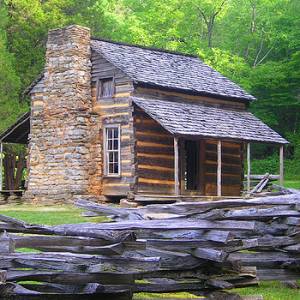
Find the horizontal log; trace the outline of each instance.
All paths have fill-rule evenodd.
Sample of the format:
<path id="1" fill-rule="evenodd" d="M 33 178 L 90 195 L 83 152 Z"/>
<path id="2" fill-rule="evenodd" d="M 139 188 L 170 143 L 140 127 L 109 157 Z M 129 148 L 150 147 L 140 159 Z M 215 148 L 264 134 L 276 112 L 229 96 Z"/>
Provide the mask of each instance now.
<path id="1" fill-rule="evenodd" d="M 173 160 L 174 158 L 174 156 L 172 155 L 157 153 L 148 153 L 138 152 L 137 155 L 138 159 L 140 157 L 146 158 L 145 157 L 153 159 L 158 159 L 169 160 Z"/>
<path id="2" fill-rule="evenodd" d="M 250 177 L 250 179 L 255 180 L 261 180 L 263 179 L 265 175 L 259 175 L 251 174 Z M 279 180 L 280 175 L 279 177 L 279 175 L 275 175 L 269 174 L 269 177 L 267 177 L 271 180 Z M 245 177 L 246 180 L 248 178 L 246 174 Z"/>
<path id="3" fill-rule="evenodd" d="M 152 247 L 162 249 L 173 251 L 191 250 L 194 248 L 200 247 L 204 248 L 211 247 L 209 248 L 220 247 L 224 247 L 224 244 L 206 240 L 204 239 L 196 239 L 192 240 L 178 239 L 167 240 L 159 239 L 147 239 L 146 243 L 148 247 Z M 229 242 L 227 245 L 229 246 Z"/>
<path id="4" fill-rule="evenodd" d="M 233 253 L 229 254 L 228 259 L 230 261 L 238 261 L 244 266 L 255 266 L 261 268 L 273 268 L 280 267 L 287 263 L 291 263 L 298 259 L 294 257 L 290 254 L 281 252 L 274 252 L 276 251 L 271 252 L 269 251 L 267 252 L 239 253 Z"/>
<path id="5" fill-rule="evenodd" d="M 237 155 L 238 156 L 222 155 L 222 162 L 228 164 L 236 165 L 240 165 L 241 163 L 241 157 Z M 210 152 L 206 152 L 205 157 L 206 161 L 208 161 L 210 165 L 211 163 L 209 162 L 213 161 L 217 161 L 217 153 Z"/>
<path id="6" fill-rule="evenodd" d="M 94 292 L 89 288 L 84 289 L 78 292 L 78 286 L 70 291 L 66 291 L 66 285 L 64 290 L 60 293 L 61 290 L 54 288 L 59 285 L 41 284 L 36 285 L 30 284 L 23 284 L 22 286 L 14 283 L 7 283 L 2 290 L 4 294 L 0 299 L 7 300 L 12 300 L 10 299 L 19 300 L 83 300 L 98 300 L 100 297 L 106 300 L 132 300 L 132 291 L 123 289 L 113 289 L 108 286 L 103 286 L 99 284 L 87 284 L 86 287 L 98 285 Z M 100 291 L 98 287 L 104 287 L 105 291 Z M 49 287 L 52 286 L 52 289 Z"/>
<path id="7" fill-rule="evenodd" d="M 142 270 L 146 271 L 151 270 L 155 270 L 159 267 L 160 257 L 143 257 L 139 256 L 129 257 L 107 257 L 103 256 L 82 254 L 64 253 L 57 253 L 53 252 L 51 253 L 22 253 L 0 254 L 1 267 L 5 269 L 12 268 L 38 268 L 43 269 L 64 270 L 70 272 L 81 272 L 87 270 L 91 273 L 103 272 L 111 269 L 122 272 L 124 270 L 128 271 L 135 270 Z"/>
<path id="8" fill-rule="evenodd" d="M 225 261 L 228 255 L 227 253 L 221 250 L 212 249 L 208 248 L 198 248 L 193 251 L 192 250 L 192 255 L 198 258 L 209 260 L 217 262 L 221 262 Z"/>
<path id="9" fill-rule="evenodd" d="M 163 185 L 172 185 L 173 187 L 174 183 L 174 180 L 158 179 L 152 179 L 143 177 L 139 177 L 138 179 L 138 183 L 146 184 Z"/>
<path id="10" fill-rule="evenodd" d="M 132 287 L 133 291 L 134 292 L 139 293 L 137 292 L 158 293 L 170 293 L 182 291 L 183 292 L 199 291 L 203 290 L 205 286 L 204 286 L 202 281 L 198 281 L 198 282 L 194 280 L 194 282 L 188 283 L 187 282 L 183 283 L 182 282 L 176 283 L 163 283 L 165 284 L 157 283 L 158 284 L 152 283 L 145 284 L 139 283 L 141 284 L 136 284 Z"/>
<path id="11" fill-rule="evenodd" d="M 95 235 L 104 231 L 114 231 L 110 233 L 112 234 L 116 231 L 118 232 L 122 231 L 147 230 L 160 230 L 167 229 L 165 230 L 190 229 L 192 230 L 203 229 L 236 230 L 250 231 L 254 231 L 258 228 L 256 222 L 246 221 L 233 221 L 229 220 L 223 221 L 216 221 L 214 222 L 206 220 L 188 221 L 180 219 L 175 221 L 173 220 L 144 220 L 143 222 L 137 221 L 125 221 L 114 223 L 110 223 L 92 224 L 88 223 L 74 224 L 59 225 L 53 227 L 55 233 L 59 234 L 65 231 L 69 235 L 70 231 L 74 233 L 77 232 L 78 236 L 82 233 L 91 233 L 91 235 Z"/>
<path id="12" fill-rule="evenodd" d="M 78 237 L 64 236 L 53 236 L 31 235 L 22 235 L 24 236 L 16 235 L 11 235 L 11 238 L 14 240 L 16 248 L 33 248 L 37 246 L 104 246 L 110 243 L 106 240 L 99 239 L 93 238 Z"/>
<path id="13" fill-rule="evenodd" d="M 138 165 L 137 175 L 139 176 L 139 181 L 142 182 L 144 182 L 140 179 L 145 179 L 167 181 L 171 181 L 171 184 L 173 184 L 174 176 L 174 171 L 170 172 L 169 170 L 158 170 L 154 168 L 156 167 L 152 167 L 152 169 L 148 168 L 149 169 L 140 168 L 140 165 Z"/>
<path id="14" fill-rule="evenodd" d="M 247 200 L 249 199 L 233 199 L 214 201 L 188 202 L 172 204 L 164 205 L 155 205 L 155 204 L 147 206 L 147 210 L 155 212 L 167 212 L 187 216 L 191 214 L 195 214 L 204 212 L 208 210 L 220 208 L 224 208 L 228 209 L 232 208 L 247 207 L 264 206 L 268 205 L 272 206 L 281 205 L 294 205 L 300 203 L 300 192 L 295 194 L 286 195 L 278 197 L 279 196 L 265 197 L 258 198 Z"/>
<path id="15" fill-rule="evenodd" d="M 291 210 L 293 209 L 289 206 L 276 206 L 278 207 L 266 208 L 267 209 L 262 208 L 258 209 L 259 208 L 252 208 L 241 210 L 233 210 L 226 213 L 224 213 L 223 219 L 247 220 L 254 220 L 269 219 L 283 217 L 300 217 L 300 213 L 299 211 Z"/>
<path id="16" fill-rule="evenodd" d="M 24 295 L 28 296 L 33 295 L 39 295 L 40 293 L 35 291 L 29 290 L 15 283 L 7 282 L 8 283 L 1 284 L 0 287 L 0 296 L 3 300 L 3 297 L 6 297 L 14 295 Z"/>
<path id="17" fill-rule="evenodd" d="M 257 240 L 257 244 L 258 242 L 257 248 L 262 249 L 272 249 L 280 247 L 292 245 L 296 243 L 296 239 L 291 237 L 285 236 L 281 237 L 271 236 L 267 236 L 263 237 L 258 237 Z"/>
<path id="18" fill-rule="evenodd" d="M 138 165 L 138 169 L 141 169 L 150 170 L 164 172 L 169 172 L 173 174 L 174 172 L 174 168 L 172 167 L 161 166 L 159 165 L 143 164 L 139 163 Z"/>
<path id="19" fill-rule="evenodd" d="M 137 131 L 136 133 L 137 145 L 145 143 L 155 144 L 159 144 L 166 145 L 170 147 L 174 146 L 173 145 L 173 139 L 172 135 L 168 135 L 164 133 L 161 133 L 155 134 L 152 132 L 143 132 Z"/>
<path id="20" fill-rule="evenodd" d="M 97 224 L 89 223 L 84 223 L 80 225 L 73 224 L 73 225 L 67 224 L 69 225 L 51 226 L 33 225 L 27 224 L 24 222 L 23 226 L 18 225 L 14 224 L 14 218 L 10 218 L 10 223 L 0 223 L 0 229 L 2 229 L 13 232 L 36 234 L 51 235 L 61 235 L 83 237 L 97 238 L 110 241 L 110 242 L 115 243 L 125 241 L 129 241 L 135 239 L 132 233 L 125 230 L 121 232 L 117 231 L 111 232 L 107 232 L 104 230 L 93 231 L 93 227 Z M 2 217 L 3 219 L 3 215 L 0 215 L 0 221 Z"/>
<path id="21" fill-rule="evenodd" d="M 151 193 L 153 195 L 160 195 L 163 193 L 166 195 L 174 195 L 174 185 L 159 185 L 151 184 L 139 183 L 137 187 L 137 192 L 143 194 Z M 134 201 L 143 203 L 144 202 L 149 204 L 149 203 L 153 204 L 154 203 L 172 203 L 176 202 L 176 200 L 165 201 L 167 202 L 162 201 L 156 197 L 152 199 L 147 198 L 143 197 L 136 197 Z"/>
<path id="22" fill-rule="evenodd" d="M 140 220 L 144 219 L 143 215 L 138 211 L 140 210 L 133 209 L 117 208 L 110 206 L 106 205 L 102 205 L 82 199 L 75 201 L 75 205 L 80 208 L 81 208 L 97 213 L 97 215 L 102 216 L 117 216 L 124 220 Z"/>
<path id="23" fill-rule="evenodd" d="M 147 247 L 147 249 L 145 250 L 141 250 L 135 251 L 135 254 L 140 255 L 144 257 L 159 257 L 160 259 L 160 265 L 161 269 L 166 270 L 183 270 L 196 268 L 203 265 L 204 264 L 204 260 L 200 260 L 194 257 L 189 253 L 182 252 L 178 251 L 171 251 L 162 249 L 158 249 L 153 247 Z"/>
<path id="24" fill-rule="evenodd" d="M 150 154 L 157 153 L 159 150 L 159 153 L 165 155 L 172 156 L 174 155 L 174 151 L 173 147 L 161 147 L 157 144 L 154 148 L 154 146 L 146 145 L 148 146 L 140 146 L 140 145 L 136 147 L 136 151 L 139 153 L 143 153 Z"/>
<path id="25" fill-rule="evenodd" d="M 239 164 L 238 166 L 232 165 L 226 164 L 228 165 L 222 165 L 222 174 L 237 174 L 241 175 L 242 169 L 242 168 Z M 217 168 L 217 164 L 206 164 L 205 171 L 208 173 L 212 173 L 216 172 Z"/>
<path id="26" fill-rule="evenodd" d="M 300 243 L 298 243 L 296 244 L 287 246 L 283 248 L 285 251 L 298 253 L 299 255 L 300 251 Z"/>
<path id="27" fill-rule="evenodd" d="M 299 279 L 299 273 L 283 269 L 258 269 L 257 271 L 257 275 L 259 280 L 270 281 L 274 281 L 297 280 Z"/>
<path id="28" fill-rule="evenodd" d="M 69 273 L 49 271 L 23 270 L 19 270 L 15 271 L 10 269 L 7 274 L 7 281 L 39 281 L 43 282 L 56 283 L 71 284 L 75 282 L 78 284 L 83 284 L 95 282 L 100 282 L 104 284 L 112 283 L 116 284 L 120 284 L 131 283 L 134 279 L 134 275 L 123 273 L 112 272 L 92 273 Z"/>
<path id="29" fill-rule="evenodd" d="M 96 247 L 98 246 L 36 246 L 32 248 L 45 252 L 66 252 L 75 253 L 90 254 L 94 254 L 110 256 L 115 255 L 120 255 L 124 252 L 126 248 L 124 244 L 122 243 L 119 243 L 115 244 L 103 246 Z"/>
<path id="30" fill-rule="evenodd" d="M 74 285 L 76 284 L 70 285 L 57 284 L 49 283 L 42 283 L 36 284 L 26 283 L 22 283 L 22 286 L 28 289 L 34 290 L 39 292 L 43 294 L 50 294 L 50 293 L 55 295 L 63 294 L 62 296 L 66 294 L 80 295 L 84 296 L 85 295 L 102 294 L 107 292 L 104 285 L 97 283 L 91 283 L 80 285 Z"/>

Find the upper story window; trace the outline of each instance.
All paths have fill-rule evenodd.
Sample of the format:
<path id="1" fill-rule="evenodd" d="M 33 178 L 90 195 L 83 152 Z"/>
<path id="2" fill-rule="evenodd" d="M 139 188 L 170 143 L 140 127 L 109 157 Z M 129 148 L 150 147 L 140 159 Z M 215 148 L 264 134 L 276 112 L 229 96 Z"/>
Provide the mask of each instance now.
<path id="1" fill-rule="evenodd" d="M 105 175 L 110 176 L 119 176 L 120 174 L 120 126 L 116 125 L 118 126 L 113 126 L 105 127 L 105 132 L 104 136 L 105 146 L 104 144 L 105 150 Z"/>
<path id="2" fill-rule="evenodd" d="M 114 81 L 113 77 L 108 77 L 110 78 L 105 78 L 99 79 L 98 83 L 98 87 L 97 96 L 98 94 L 97 100 L 105 98 L 109 98 L 113 97 L 114 93 Z"/>

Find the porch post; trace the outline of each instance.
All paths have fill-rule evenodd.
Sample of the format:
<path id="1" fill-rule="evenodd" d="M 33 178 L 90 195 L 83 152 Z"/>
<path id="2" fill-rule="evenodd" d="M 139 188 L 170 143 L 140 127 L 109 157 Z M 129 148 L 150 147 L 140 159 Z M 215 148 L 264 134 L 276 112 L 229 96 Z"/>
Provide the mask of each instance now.
<path id="1" fill-rule="evenodd" d="M 175 184 L 174 189 L 175 195 L 179 195 L 179 155 L 178 142 L 178 138 L 176 137 L 174 137 L 174 178 Z"/>
<path id="2" fill-rule="evenodd" d="M 3 189 L 3 144 L 1 141 L 0 146 L 0 191 L 4 190 Z"/>
<path id="3" fill-rule="evenodd" d="M 279 153 L 280 159 L 280 164 L 279 168 L 280 174 L 280 186 L 283 186 L 284 176 L 284 146 L 282 145 L 281 144 Z"/>
<path id="4" fill-rule="evenodd" d="M 247 190 L 248 194 L 250 192 L 251 182 L 250 178 L 251 172 L 251 156 L 250 149 L 251 151 L 250 144 L 251 143 L 247 143 Z"/>
<path id="5" fill-rule="evenodd" d="M 222 194 L 222 185 L 221 181 L 222 177 L 222 167 L 221 148 L 221 140 L 218 140 L 217 149 L 217 196 L 221 196 Z"/>

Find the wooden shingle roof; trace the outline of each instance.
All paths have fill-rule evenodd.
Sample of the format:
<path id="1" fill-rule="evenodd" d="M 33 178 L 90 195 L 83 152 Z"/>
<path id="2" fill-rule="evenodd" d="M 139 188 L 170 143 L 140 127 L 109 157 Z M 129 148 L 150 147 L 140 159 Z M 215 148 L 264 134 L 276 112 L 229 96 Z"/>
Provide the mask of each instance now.
<path id="1" fill-rule="evenodd" d="M 208 96 L 233 99 L 248 102 L 256 98 L 249 94 L 236 84 L 204 63 L 197 57 L 191 56 L 154 49 L 100 40 L 93 39 L 91 43 L 92 49 L 101 55 L 114 65 L 120 69 L 137 83 L 158 87 L 180 90 L 184 92 L 190 92 Z"/>
<path id="2" fill-rule="evenodd" d="M 201 104 L 153 99 L 149 99 L 133 97 L 133 102 L 151 117 L 162 125 L 166 130 L 175 135 L 180 136 L 193 136 L 226 139 L 232 139 L 244 141 L 261 142 L 282 144 L 286 144 L 289 142 L 249 112 L 243 111 L 232 110 L 207 106 Z"/>

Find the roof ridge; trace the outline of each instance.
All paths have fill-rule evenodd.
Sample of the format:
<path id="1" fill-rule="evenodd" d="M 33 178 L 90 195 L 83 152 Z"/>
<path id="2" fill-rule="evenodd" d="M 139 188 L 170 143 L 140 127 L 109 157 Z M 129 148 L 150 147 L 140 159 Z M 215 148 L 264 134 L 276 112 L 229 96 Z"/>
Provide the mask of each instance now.
<path id="1" fill-rule="evenodd" d="M 169 50 L 162 48 L 158 48 L 147 46 L 136 44 L 132 44 L 124 42 L 115 41 L 107 39 L 101 38 L 92 37 L 91 39 L 97 41 L 101 41 L 118 45 L 125 46 L 133 47 L 151 51 L 155 51 L 159 52 L 172 54 L 187 57 L 196 58 L 202 61 L 197 55 L 189 54 L 176 51 Z"/>

